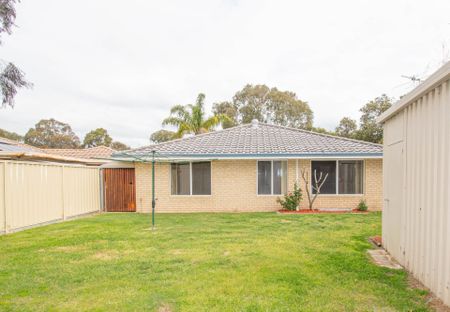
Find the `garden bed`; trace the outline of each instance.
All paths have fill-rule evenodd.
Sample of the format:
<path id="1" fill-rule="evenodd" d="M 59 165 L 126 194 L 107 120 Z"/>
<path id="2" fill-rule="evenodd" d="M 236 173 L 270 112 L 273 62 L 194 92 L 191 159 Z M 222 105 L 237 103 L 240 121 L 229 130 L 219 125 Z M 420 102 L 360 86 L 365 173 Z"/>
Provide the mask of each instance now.
<path id="1" fill-rule="evenodd" d="M 312 209 L 314 210 L 306 209 L 303 209 L 295 211 L 289 210 L 278 210 L 278 213 L 283 214 L 366 214 L 369 212 L 365 211 L 360 211 L 356 209 L 350 210 L 324 210 Z"/>

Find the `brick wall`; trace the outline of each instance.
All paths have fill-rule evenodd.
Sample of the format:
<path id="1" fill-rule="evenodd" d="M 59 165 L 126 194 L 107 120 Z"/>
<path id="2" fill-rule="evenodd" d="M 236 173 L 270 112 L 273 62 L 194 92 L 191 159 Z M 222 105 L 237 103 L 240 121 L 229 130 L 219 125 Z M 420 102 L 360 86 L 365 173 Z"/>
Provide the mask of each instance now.
<path id="1" fill-rule="evenodd" d="M 211 176 L 212 182 L 211 195 L 201 195 L 187 196 L 170 194 L 170 164 L 166 163 L 156 164 L 155 176 L 156 180 L 155 188 L 157 201 L 156 208 L 158 212 L 218 212 L 257 211 L 273 211 L 281 209 L 276 200 L 280 195 L 257 195 L 257 169 L 256 160 L 219 160 L 211 163 Z M 382 206 L 382 160 L 365 160 L 365 195 L 341 195 L 337 196 L 323 195 L 318 197 L 315 203 L 315 208 L 355 208 L 361 198 L 366 198 L 370 210 L 380 210 Z M 135 168 L 136 176 L 136 199 L 138 212 L 151 212 L 151 164 L 137 163 Z M 288 160 L 288 189 L 292 190 L 297 177 L 304 191 L 305 186 L 301 178 L 300 168 L 310 169 L 310 160 L 298 160 L 298 176 L 297 172 L 297 160 Z M 301 207 L 306 208 L 308 204 L 305 191 Z"/>

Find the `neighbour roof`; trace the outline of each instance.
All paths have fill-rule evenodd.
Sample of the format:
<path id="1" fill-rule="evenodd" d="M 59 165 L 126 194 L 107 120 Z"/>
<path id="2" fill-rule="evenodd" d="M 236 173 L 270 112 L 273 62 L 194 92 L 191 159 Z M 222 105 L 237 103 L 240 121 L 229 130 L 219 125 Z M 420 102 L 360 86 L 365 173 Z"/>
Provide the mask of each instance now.
<path id="1" fill-rule="evenodd" d="M 47 153 L 64 156 L 69 157 L 82 158 L 86 159 L 93 158 L 109 158 L 115 150 L 111 148 L 104 146 L 100 146 L 96 147 L 81 149 L 43 149 Z"/>
<path id="2" fill-rule="evenodd" d="M 252 122 L 252 124 L 247 124 L 227 129 L 157 144 L 113 154 L 113 158 L 122 159 L 130 159 L 135 158 L 148 160 L 153 150 L 157 152 L 159 156 L 186 158 L 192 157 L 237 158 L 282 157 L 330 157 L 334 156 L 359 157 L 382 157 L 382 145 L 322 134 L 309 131 L 262 123 Z"/>
<path id="3" fill-rule="evenodd" d="M 42 150 L 40 149 L 27 144 L 22 143 L 17 141 L 8 139 L 6 138 L 0 137 L 0 151 L 9 152 L 42 152 Z"/>
<path id="4" fill-rule="evenodd" d="M 410 92 L 404 96 L 390 108 L 387 110 L 379 117 L 377 121 L 381 123 L 384 122 L 392 116 L 416 101 L 420 97 L 446 80 L 450 78 L 450 60 L 435 72 L 428 78 L 418 86 Z"/>

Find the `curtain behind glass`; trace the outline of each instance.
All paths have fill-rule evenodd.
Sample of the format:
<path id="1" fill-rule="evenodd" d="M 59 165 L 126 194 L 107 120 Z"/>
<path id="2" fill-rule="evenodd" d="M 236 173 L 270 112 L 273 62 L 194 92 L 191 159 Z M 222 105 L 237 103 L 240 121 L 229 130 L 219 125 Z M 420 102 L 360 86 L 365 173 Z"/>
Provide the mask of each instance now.
<path id="1" fill-rule="evenodd" d="M 190 168 L 189 163 L 175 163 L 171 165 L 171 195 L 190 195 Z"/>
<path id="2" fill-rule="evenodd" d="M 192 163 L 192 191 L 193 195 L 211 195 L 211 162 L 199 162 L 197 163 Z"/>
<path id="3" fill-rule="evenodd" d="M 271 194 L 271 161 L 258 161 L 258 194 Z"/>
<path id="4" fill-rule="evenodd" d="M 363 194 L 363 161 L 339 161 L 339 194 Z"/>

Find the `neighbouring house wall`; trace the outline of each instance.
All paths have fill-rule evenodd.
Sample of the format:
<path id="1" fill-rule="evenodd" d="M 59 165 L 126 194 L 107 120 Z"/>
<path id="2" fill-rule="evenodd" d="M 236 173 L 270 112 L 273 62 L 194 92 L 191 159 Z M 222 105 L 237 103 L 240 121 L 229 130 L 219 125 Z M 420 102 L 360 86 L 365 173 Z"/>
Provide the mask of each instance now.
<path id="1" fill-rule="evenodd" d="M 450 161 L 450 81 L 448 77 L 442 82 L 433 86 L 422 95 L 410 102 L 408 106 L 385 122 L 384 129 L 385 136 L 384 145 L 385 168 L 384 177 L 383 240 L 384 247 L 407 269 L 447 304 L 450 305 Z"/>
<path id="2" fill-rule="evenodd" d="M 36 225 L 61 220 L 83 214 L 100 211 L 100 190 L 99 169 L 82 166 L 14 161 L 0 161 L 0 232 L 10 232 Z"/>
<path id="3" fill-rule="evenodd" d="M 158 212 L 195 212 L 274 211 L 280 209 L 280 205 L 275 201 L 281 195 L 257 195 L 257 160 L 218 160 L 211 163 L 211 178 L 212 184 L 211 195 L 186 196 L 182 195 L 170 195 L 170 163 L 158 163 L 155 167 L 155 175 L 156 179 L 155 188 L 157 200 L 156 204 Z M 355 208 L 361 199 L 366 198 L 370 210 L 381 210 L 382 182 L 382 159 L 366 160 L 365 171 L 365 195 L 339 195 L 335 196 L 323 195 L 318 197 L 315 204 L 316 208 Z M 136 180 L 136 199 L 138 212 L 151 212 L 151 164 L 137 163 L 135 168 Z M 305 186 L 301 178 L 300 168 L 304 167 L 310 170 L 310 160 L 298 160 L 298 168 L 296 160 L 288 160 L 288 190 L 292 190 L 297 178 L 303 190 Z M 301 207 L 305 209 L 308 205 L 305 192 Z"/>

